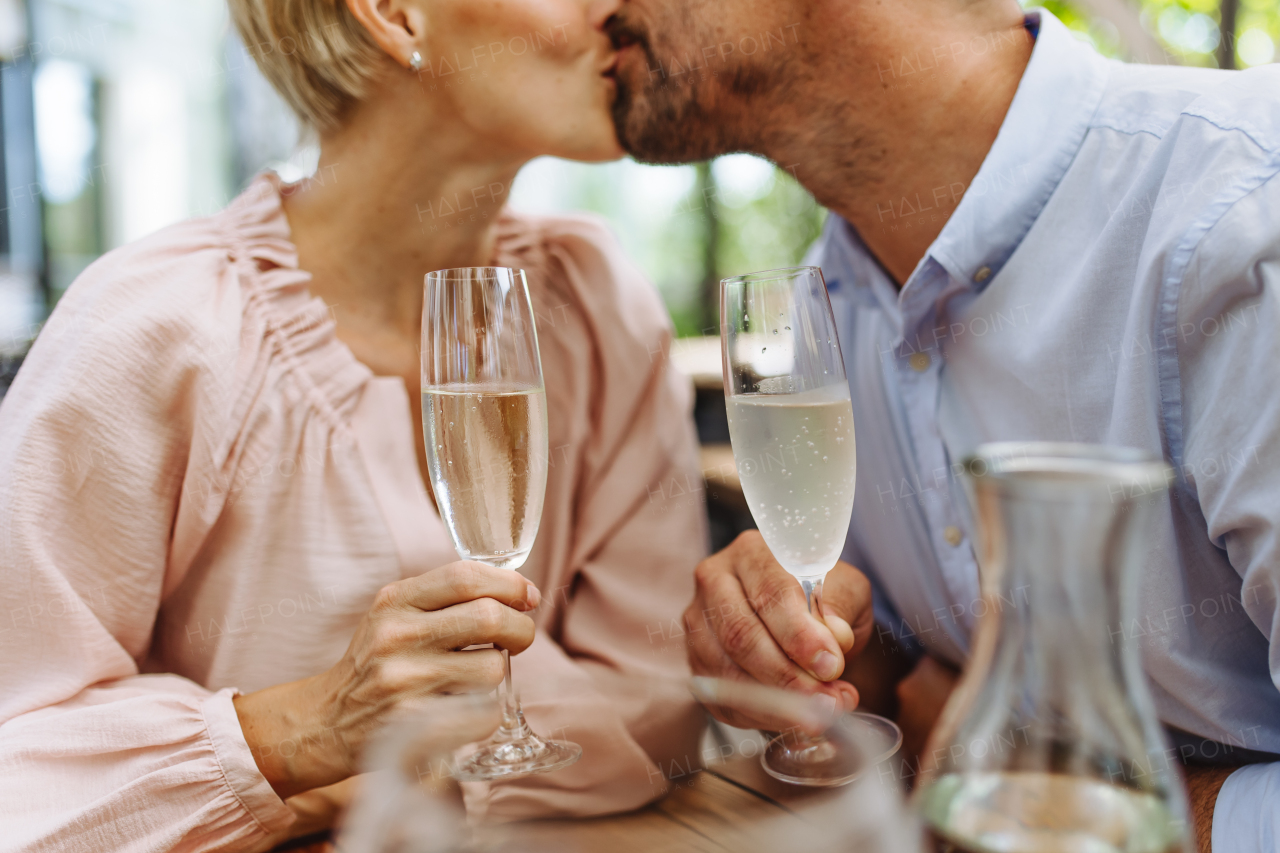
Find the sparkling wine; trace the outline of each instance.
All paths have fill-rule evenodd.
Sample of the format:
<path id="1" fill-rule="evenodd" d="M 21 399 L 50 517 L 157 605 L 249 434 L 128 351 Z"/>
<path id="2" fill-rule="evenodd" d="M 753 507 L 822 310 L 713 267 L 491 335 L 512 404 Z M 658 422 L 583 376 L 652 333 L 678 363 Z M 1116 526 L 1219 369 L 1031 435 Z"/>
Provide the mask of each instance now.
<path id="1" fill-rule="evenodd" d="M 848 387 L 842 384 L 793 394 L 746 394 L 730 396 L 727 401 L 728 418 L 735 460 L 746 499 L 754 519 L 776 560 L 792 574 L 801 579 L 819 579 L 837 563 L 850 522 L 855 486 L 856 455 L 853 418 Z"/>
<path id="2" fill-rule="evenodd" d="M 460 556 L 502 567 L 517 568 L 523 564 L 534 542 L 541 514 L 547 474 L 547 418 L 545 393 L 540 389 L 483 385 L 444 385 L 422 391 L 422 408 L 429 472 L 438 507 L 454 537 Z"/>
<path id="3" fill-rule="evenodd" d="M 1174 853 L 1179 850 L 1179 828 L 1162 800 L 1153 794 L 1080 776 L 1044 772 L 958 773 L 941 777 L 930 790 L 922 806 L 935 853 L 1125 853 Z"/>

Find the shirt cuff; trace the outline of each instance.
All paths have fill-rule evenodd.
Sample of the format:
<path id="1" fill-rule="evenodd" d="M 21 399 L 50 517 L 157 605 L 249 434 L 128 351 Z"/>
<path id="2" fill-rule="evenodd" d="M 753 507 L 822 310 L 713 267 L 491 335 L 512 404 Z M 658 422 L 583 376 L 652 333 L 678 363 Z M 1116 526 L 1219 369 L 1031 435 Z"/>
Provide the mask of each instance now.
<path id="1" fill-rule="evenodd" d="M 257 765 L 246 739 L 232 700 L 237 691 L 230 689 L 223 689 L 210 696 L 201 706 L 206 728 L 225 781 L 250 817 L 268 834 L 283 830 L 295 820 L 295 814 L 276 793 Z"/>
<path id="2" fill-rule="evenodd" d="M 1214 809 L 1211 837 L 1213 853 L 1275 853 L 1280 835 L 1280 762 L 1245 766 L 1231 774 L 1220 789 Z"/>

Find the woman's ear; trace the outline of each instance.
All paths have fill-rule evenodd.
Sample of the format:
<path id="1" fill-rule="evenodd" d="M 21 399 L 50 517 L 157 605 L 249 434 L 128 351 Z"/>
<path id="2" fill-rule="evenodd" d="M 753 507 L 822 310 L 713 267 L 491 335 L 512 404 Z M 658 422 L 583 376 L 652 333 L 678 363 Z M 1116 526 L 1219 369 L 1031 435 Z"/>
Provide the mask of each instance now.
<path id="1" fill-rule="evenodd" d="M 414 53 L 425 51 L 426 13 L 421 0 L 345 0 L 350 12 L 368 32 L 375 43 L 400 65 L 410 67 Z"/>

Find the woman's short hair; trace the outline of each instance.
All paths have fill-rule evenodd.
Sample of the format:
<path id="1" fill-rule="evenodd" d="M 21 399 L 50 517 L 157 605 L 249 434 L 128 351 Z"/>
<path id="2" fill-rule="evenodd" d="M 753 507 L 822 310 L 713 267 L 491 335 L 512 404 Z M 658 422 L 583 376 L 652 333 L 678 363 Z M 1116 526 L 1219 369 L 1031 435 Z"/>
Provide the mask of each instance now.
<path id="1" fill-rule="evenodd" d="M 242 40 L 263 74 L 306 125 L 320 131 L 337 127 L 348 108 L 365 94 L 367 85 L 378 71 L 383 55 L 360 23 L 353 17 L 344 0 L 229 0 L 230 13 Z"/>

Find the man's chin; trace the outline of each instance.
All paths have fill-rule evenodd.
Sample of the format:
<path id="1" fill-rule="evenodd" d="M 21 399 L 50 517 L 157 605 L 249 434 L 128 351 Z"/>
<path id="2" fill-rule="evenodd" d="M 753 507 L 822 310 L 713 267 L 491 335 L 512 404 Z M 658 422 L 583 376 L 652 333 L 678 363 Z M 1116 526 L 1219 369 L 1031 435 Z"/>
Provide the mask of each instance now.
<path id="1" fill-rule="evenodd" d="M 673 165 L 701 162 L 732 152 L 721 146 L 705 144 L 697 145 L 688 143 L 688 139 L 664 138 L 656 132 L 637 137 L 624 137 L 620 140 L 626 153 L 638 162 L 653 165 Z"/>
<path id="2" fill-rule="evenodd" d="M 670 106 L 665 110 L 656 109 L 645 95 L 635 99 L 621 86 L 612 113 L 619 143 L 629 156 L 640 162 L 659 165 L 695 162 L 708 159 L 725 152 L 717 151 L 712 139 L 699 127 L 700 123 L 684 120 L 679 111 Z"/>

